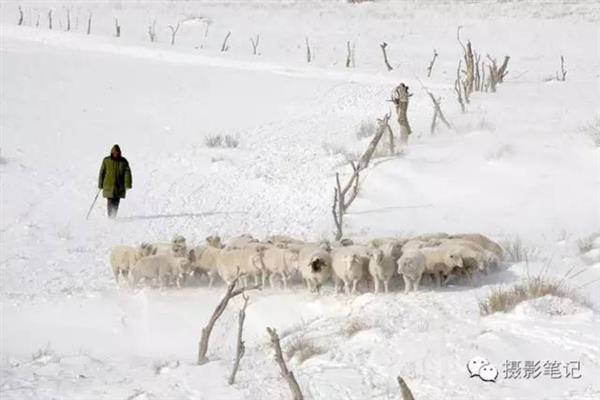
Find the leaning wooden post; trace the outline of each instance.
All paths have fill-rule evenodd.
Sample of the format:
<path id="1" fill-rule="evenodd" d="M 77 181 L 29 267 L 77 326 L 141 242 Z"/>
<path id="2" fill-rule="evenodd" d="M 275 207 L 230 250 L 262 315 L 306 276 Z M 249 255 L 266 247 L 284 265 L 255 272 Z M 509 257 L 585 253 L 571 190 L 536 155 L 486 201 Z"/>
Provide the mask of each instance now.
<path id="1" fill-rule="evenodd" d="M 249 298 L 243 294 L 244 303 L 243 307 L 239 310 L 238 327 L 237 344 L 236 357 L 234 363 L 233 369 L 228 381 L 229 385 L 234 384 L 236 375 L 238 370 L 241 359 L 245 352 L 245 344 L 242 338 L 243 330 L 243 326 L 246 314 L 245 313 Z"/>
<path id="2" fill-rule="evenodd" d="M 246 287 L 244 288 L 235 289 L 240 277 L 239 271 L 235 278 L 228 286 L 225 294 L 215 309 L 207 325 L 202 330 L 198 353 L 197 364 L 202 365 L 208 362 L 207 354 L 210 335 L 215 324 L 218 319 L 223 313 L 227 306 L 229 300 L 243 293 L 248 290 L 257 289 L 261 286 Z"/>
<path id="3" fill-rule="evenodd" d="M 392 94 L 392 101 L 395 105 L 398 119 L 398 122 L 400 126 L 400 142 L 403 146 L 407 145 L 408 141 L 408 137 L 412 132 L 407 116 L 407 111 L 409 102 L 409 98 L 413 95 L 409 93 L 409 87 L 404 84 L 405 83 L 400 83 L 394 90 Z"/>
<path id="4" fill-rule="evenodd" d="M 270 336 L 271 340 L 271 344 L 273 345 L 275 352 L 275 360 L 279 366 L 283 377 L 287 382 L 291 392 L 293 400 L 303 400 L 304 398 L 299 385 L 296 380 L 294 375 L 292 371 L 288 370 L 284 360 L 280 344 L 279 336 L 274 328 L 266 327 L 267 331 Z"/>

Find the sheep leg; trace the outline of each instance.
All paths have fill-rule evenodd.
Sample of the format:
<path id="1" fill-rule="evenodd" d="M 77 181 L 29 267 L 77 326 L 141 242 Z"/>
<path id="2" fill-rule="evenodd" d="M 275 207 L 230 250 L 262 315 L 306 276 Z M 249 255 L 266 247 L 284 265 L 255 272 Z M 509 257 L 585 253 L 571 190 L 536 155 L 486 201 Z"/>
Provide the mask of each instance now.
<path id="1" fill-rule="evenodd" d="M 389 283 L 390 279 L 388 278 L 383 281 L 384 286 L 384 290 L 385 294 L 388 294 L 389 292 Z"/>
<path id="2" fill-rule="evenodd" d="M 341 291 L 341 279 L 337 277 L 335 277 L 335 279 L 334 290 L 336 294 Z"/>
<path id="3" fill-rule="evenodd" d="M 287 274 L 281 273 L 281 277 L 283 285 L 283 289 L 286 290 L 287 290 L 287 279 L 288 279 L 286 275 Z"/>
<path id="4" fill-rule="evenodd" d="M 350 293 L 350 283 L 349 281 L 344 279 L 343 281 L 344 287 L 344 291 L 348 296 Z"/>
<path id="5" fill-rule="evenodd" d="M 445 278 L 441 284 L 443 286 L 447 286 L 447 285 L 450 280 L 451 276 L 450 272 Z M 441 277 L 441 272 L 440 275 Z"/>
<path id="6" fill-rule="evenodd" d="M 379 293 L 380 285 L 379 279 L 377 277 L 373 277 L 374 287 L 374 292 L 375 294 Z"/>
<path id="7" fill-rule="evenodd" d="M 440 288 L 442 285 L 441 278 L 441 274 L 440 272 L 436 272 L 435 274 L 434 272 L 435 283 L 437 288 Z"/>
<path id="8" fill-rule="evenodd" d="M 266 287 L 266 284 L 267 274 L 263 272 L 262 276 L 261 277 L 262 287 Z M 272 279 L 273 273 L 269 274 L 269 279 L 271 287 L 272 289 L 273 287 Z"/>
<path id="9" fill-rule="evenodd" d="M 215 275 L 212 273 L 207 273 L 209 279 L 208 286 L 209 289 L 212 288 L 214 281 Z"/>
<path id="10" fill-rule="evenodd" d="M 466 269 L 465 272 L 468 280 L 471 287 L 474 287 L 474 283 L 473 276 L 470 270 Z"/>
<path id="11" fill-rule="evenodd" d="M 358 280 L 356 279 L 355 278 L 352 282 L 352 288 L 351 292 L 352 294 L 356 294 L 357 290 Z"/>
<path id="12" fill-rule="evenodd" d="M 410 292 L 412 284 L 411 285 L 411 281 L 406 275 L 402 275 L 405 286 L 404 291 L 405 295 L 406 294 L 409 292 Z"/>
<path id="13" fill-rule="evenodd" d="M 259 285 L 259 277 L 257 272 L 255 275 L 254 273 L 254 285 L 257 286 Z M 264 274 L 261 270 L 260 275 L 261 273 L 261 279 L 263 275 L 264 277 Z"/>
<path id="14" fill-rule="evenodd" d="M 423 275 L 419 275 L 413 282 L 413 289 L 414 291 L 418 291 L 419 290 L 419 286 L 422 276 Z"/>
<path id="15" fill-rule="evenodd" d="M 275 285 L 275 274 L 273 273 L 271 273 L 269 277 L 269 281 L 271 289 L 274 289 Z M 264 287 L 264 282 L 263 285 Z"/>

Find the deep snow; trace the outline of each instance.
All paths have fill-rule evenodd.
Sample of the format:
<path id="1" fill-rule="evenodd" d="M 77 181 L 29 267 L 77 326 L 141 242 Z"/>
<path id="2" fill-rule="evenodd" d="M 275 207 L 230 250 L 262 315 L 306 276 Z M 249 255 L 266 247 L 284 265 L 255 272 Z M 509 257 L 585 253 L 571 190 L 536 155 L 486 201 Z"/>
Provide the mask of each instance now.
<path id="1" fill-rule="evenodd" d="M 523 305 L 511 313 L 480 317 L 476 303 L 497 284 L 510 283 L 541 268 L 550 276 L 561 276 L 572 266 L 584 271 L 569 283 L 576 287 L 600 278 L 600 265 L 578 257 L 576 240 L 600 229 L 600 151 L 581 130 L 600 112 L 599 7 L 589 1 L 559 3 L 442 2 L 426 6 L 415 2 L 377 2 L 373 4 L 253 2 L 242 4 L 156 2 L 75 4 L 81 33 L 88 10 L 94 10 L 94 35 L 46 30 L 44 17 L 49 3 L 25 3 L 26 25 L 42 9 L 42 28 L 15 27 L 17 2 L 1 4 L 0 141 L 1 398 L 145 398 L 275 399 L 289 396 L 270 354 L 265 326 L 275 326 L 283 335 L 284 349 L 299 340 L 311 341 L 321 353 L 301 363 L 293 357 L 290 363 L 309 399 L 398 399 L 395 376 L 403 375 L 418 399 L 460 398 L 591 399 L 600 396 L 600 323 L 597 312 L 560 301 L 566 316 L 544 311 L 552 299 Z M 500 240 L 520 236 L 527 246 L 541 250 L 535 261 L 506 266 L 508 270 L 483 278 L 475 289 L 458 284 L 440 291 L 428 287 L 416 294 L 341 296 L 328 291 L 318 298 L 299 287 L 287 292 L 268 290 L 251 294 L 245 333 L 248 348 L 235 387 L 225 385 L 234 353 L 237 302 L 226 312 L 215 333 L 210 357 L 216 361 L 201 367 L 193 365 L 198 335 L 224 288 L 132 292 L 115 284 L 107 262 L 108 249 L 115 244 L 166 240 L 179 233 L 195 244 L 211 233 L 223 235 L 284 233 L 312 240 L 331 236 L 333 226 L 330 211 L 334 172 L 345 172 L 344 157 L 330 149 L 360 152 L 367 142 L 356 139 L 357 126 L 387 113 L 389 92 L 400 80 L 408 83 L 413 94 L 408 114 L 415 133 L 407 150 L 401 156 L 377 159 L 363 175 L 362 191 L 347 217 L 346 234 L 359 238 L 438 231 L 480 231 Z M 477 49 L 499 58 L 510 53 L 508 81 L 494 94 L 475 94 L 466 114 L 461 114 L 451 89 L 460 52 L 455 34 L 458 24 Z M 476 354 L 489 358 L 499 369 L 505 360 L 582 361 L 582 380 L 505 380 L 490 384 L 468 378 L 464 365 Z M 117 141 L 132 165 L 135 184 L 114 222 L 104 220 L 104 202 L 99 202 L 87 222 L 84 216 L 93 198 L 100 160 Z M 455 129 L 428 135 L 432 107 L 417 78 L 443 99 L 442 106 Z M 167 25 L 179 19 L 203 15 L 213 20 L 206 40 L 202 21 L 185 23 L 174 47 L 166 45 Z M 206 148 L 203 138 L 213 134 L 230 134 L 241 142 L 236 149 Z M 357 68 L 344 69 L 345 40 L 356 40 Z M 394 72 L 384 71 L 378 42 L 388 41 Z M 566 56 L 567 82 L 544 81 L 559 68 L 559 55 Z M 145 33 L 147 23 L 157 16 L 160 43 L 150 44 Z M 600 282 L 581 288 L 596 306 L 600 306 Z M 261 56 L 251 56 L 248 38 L 261 31 Z M 307 66 L 304 61 L 304 35 L 314 44 L 315 61 Z M 440 53 L 431 79 L 424 78 L 433 47 Z M 111 38 L 114 15 L 122 22 L 123 38 Z M 233 30 L 229 53 L 218 52 L 226 31 Z M 55 3 L 55 18 L 64 18 L 64 3 Z M 155 374 L 161 362 L 172 365 Z"/>

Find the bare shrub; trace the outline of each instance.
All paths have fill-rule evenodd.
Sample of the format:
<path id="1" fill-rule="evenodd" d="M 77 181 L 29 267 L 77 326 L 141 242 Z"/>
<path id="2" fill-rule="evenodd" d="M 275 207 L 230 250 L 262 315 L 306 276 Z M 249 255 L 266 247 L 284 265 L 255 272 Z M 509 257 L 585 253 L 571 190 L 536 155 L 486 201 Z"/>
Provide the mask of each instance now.
<path id="1" fill-rule="evenodd" d="M 581 128 L 581 131 L 586 134 L 592 139 L 593 143 L 596 147 L 600 147 L 600 115 L 596 115 L 594 119 L 590 122 Z"/>
<path id="2" fill-rule="evenodd" d="M 301 336 L 294 339 L 290 340 L 289 344 L 286 346 L 285 353 L 286 358 L 288 361 L 293 358 L 296 357 L 299 363 L 302 363 L 307 360 L 315 356 L 326 353 L 326 350 L 316 345 L 311 339 L 305 336 Z"/>
<path id="3" fill-rule="evenodd" d="M 50 343 L 48 343 L 45 348 L 41 349 L 32 354 L 31 358 L 33 362 L 45 364 L 59 360 L 55 352 L 51 347 Z"/>
<path id="4" fill-rule="evenodd" d="M 579 304 L 590 307 L 589 301 L 574 290 L 565 285 L 565 280 L 554 280 L 548 277 L 542 275 L 528 278 L 525 282 L 519 283 L 512 286 L 495 288 L 486 299 L 479 301 L 480 314 L 483 316 L 492 314 L 498 312 L 508 312 L 512 310 L 519 304 L 525 301 L 550 295 L 562 298 L 567 298 Z"/>
<path id="5" fill-rule="evenodd" d="M 519 262 L 528 261 L 536 259 L 539 255 L 539 249 L 531 248 L 524 246 L 520 238 L 518 236 L 510 240 L 506 240 L 502 242 L 502 246 L 505 250 L 505 254 L 504 259 L 509 262 Z"/>
<path id="6" fill-rule="evenodd" d="M 371 137 L 376 133 L 377 129 L 377 125 L 375 122 L 371 121 L 362 121 L 357 131 L 356 132 L 356 138 L 360 140 L 362 139 Z"/>
<path id="7" fill-rule="evenodd" d="M 210 135 L 205 137 L 205 145 L 208 147 L 234 148 L 237 148 L 240 142 L 235 138 L 229 135 L 224 135 L 217 134 L 219 135 Z"/>
<path id="8" fill-rule="evenodd" d="M 593 243 L 594 241 L 600 234 L 593 234 L 589 236 L 584 238 L 582 238 L 577 240 L 576 243 L 581 254 L 587 253 L 587 252 L 591 251 L 594 247 Z"/>

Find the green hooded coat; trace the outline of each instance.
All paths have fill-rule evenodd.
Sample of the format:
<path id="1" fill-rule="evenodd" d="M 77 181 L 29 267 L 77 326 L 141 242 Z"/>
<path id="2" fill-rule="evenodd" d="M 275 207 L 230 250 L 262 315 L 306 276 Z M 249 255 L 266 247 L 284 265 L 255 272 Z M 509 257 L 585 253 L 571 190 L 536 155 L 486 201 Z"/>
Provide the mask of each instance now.
<path id="1" fill-rule="evenodd" d="M 103 190 L 103 197 L 108 198 L 125 198 L 126 194 L 126 190 L 132 188 L 132 174 L 128 162 L 124 157 L 114 158 L 109 156 L 104 158 L 101 166 L 99 175 L 98 188 Z"/>

